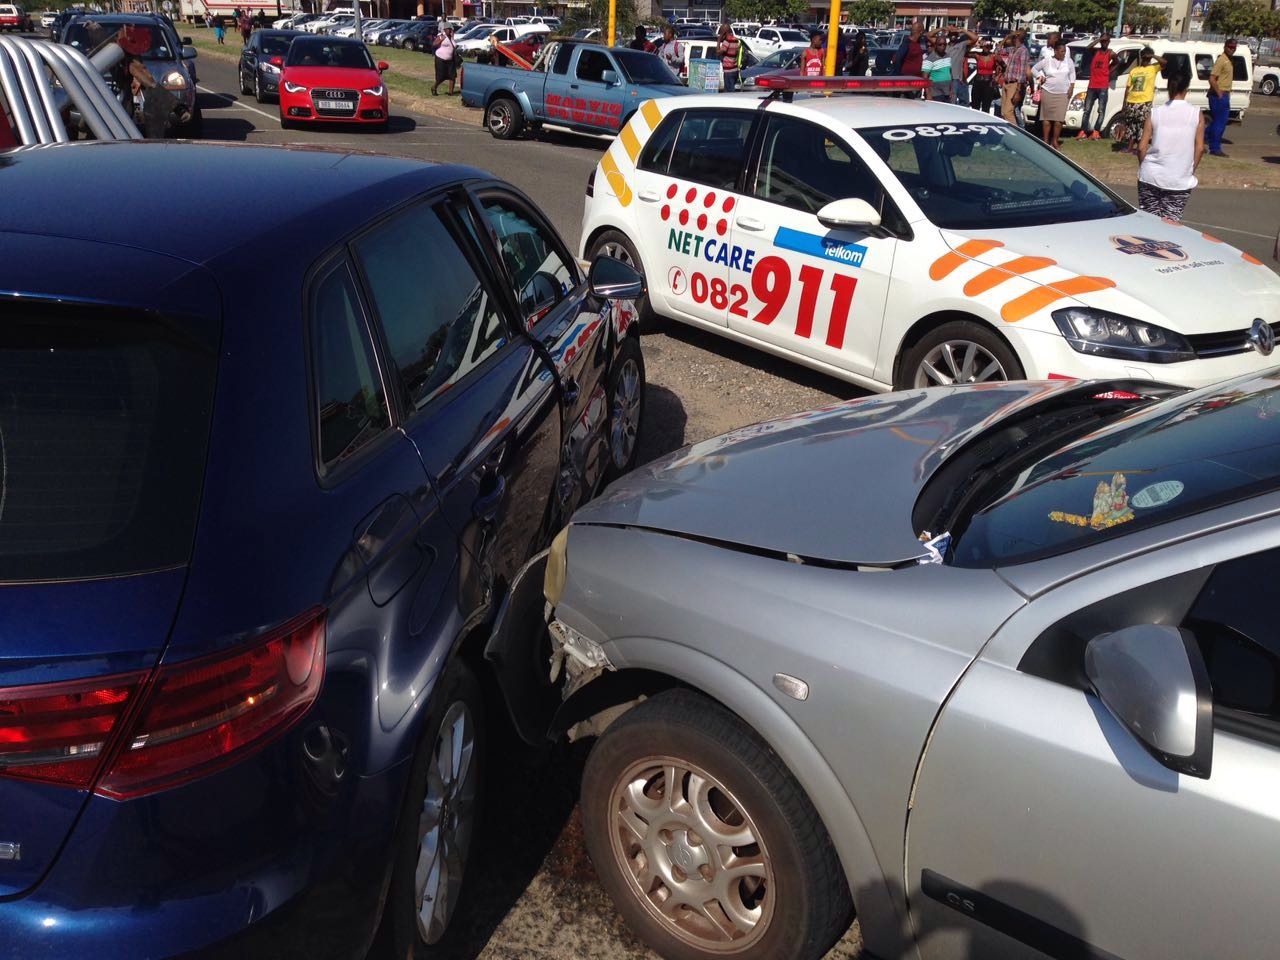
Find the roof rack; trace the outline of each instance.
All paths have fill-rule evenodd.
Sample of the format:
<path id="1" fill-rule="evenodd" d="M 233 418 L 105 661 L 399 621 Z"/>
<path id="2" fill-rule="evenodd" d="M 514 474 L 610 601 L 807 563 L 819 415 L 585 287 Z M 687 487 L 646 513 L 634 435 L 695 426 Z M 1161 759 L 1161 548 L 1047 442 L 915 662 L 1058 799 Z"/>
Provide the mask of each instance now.
<path id="1" fill-rule="evenodd" d="M 95 138 L 104 140 L 141 139 L 141 134 L 130 115 L 104 82 L 102 74 L 124 59 L 125 51 L 118 43 L 105 44 L 91 59 L 74 47 L 26 38 L 0 37 L 0 150 L 6 146 L 7 113 L 19 146 L 70 141 L 62 115 L 69 107 L 76 109 Z"/>
<path id="2" fill-rule="evenodd" d="M 762 75 L 756 78 L 756 87 L 770 90 L 769 100 L 779 99 L 790 103 L 795 92 L 905 94 L 921 91 L 929 84 L 923 77 L 903 76 L 858 77 L 854 76 L 825 76 L 817 77 L 805 76 L 797 72 L 784 71 Z"/>

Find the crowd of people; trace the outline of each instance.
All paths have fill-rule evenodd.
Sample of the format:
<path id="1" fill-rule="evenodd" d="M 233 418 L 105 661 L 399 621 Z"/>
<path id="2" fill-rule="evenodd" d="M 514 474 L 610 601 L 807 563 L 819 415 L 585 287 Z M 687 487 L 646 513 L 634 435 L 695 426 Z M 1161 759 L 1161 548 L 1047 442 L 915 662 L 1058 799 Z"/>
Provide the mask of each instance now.
<path id="1" fill-rule="evenodd" d="M 266 28 L 268 21 L 266 10 L 261 7 L 255 14 L 251 8 L 236 7 L 229 17 L 219 13 L 206 12 L 204 16 L 205 27 L 212 31 L 218 44 L 224 44 L 228 20 L 230 20 L 232 27 L 238 31 L 242 38 L 242 45 L 247 44 L 252 33 L 256 29 Z"/>

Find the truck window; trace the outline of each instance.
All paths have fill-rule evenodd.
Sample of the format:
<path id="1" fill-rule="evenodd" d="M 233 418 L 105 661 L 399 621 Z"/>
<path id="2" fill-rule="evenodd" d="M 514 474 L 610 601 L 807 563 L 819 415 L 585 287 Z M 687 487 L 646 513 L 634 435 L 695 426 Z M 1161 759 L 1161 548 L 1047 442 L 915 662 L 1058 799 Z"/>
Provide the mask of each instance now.
<path id="1" fill-rule="evenodd" d="M 582 49 L 578 61 L 576 73 L 578 79 L 590 82 L 603 82 L 603 72 L 613 69 L 612 63 L 606 54 L 601 51 L 592 49 Z"/>
<path id="2" fill-rule="evenodd" d="M 574 46 L 561 43 L 556 50 L 552 67 L 552 73 L 559 75 L 566 75 L 567 73 Z"/>

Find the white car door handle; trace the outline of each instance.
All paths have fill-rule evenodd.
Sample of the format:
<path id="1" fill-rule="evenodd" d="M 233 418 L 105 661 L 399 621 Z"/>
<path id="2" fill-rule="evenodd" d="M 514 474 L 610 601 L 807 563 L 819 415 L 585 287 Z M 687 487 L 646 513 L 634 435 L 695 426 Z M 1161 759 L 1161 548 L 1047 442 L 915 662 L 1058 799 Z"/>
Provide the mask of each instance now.
<path id="1" fill-rule="evenodd" d="M 762 231 L 766 228 L 766 224 L 753 218 L 743 217 L 736 218 L 736 225 L 745 230 L 758 232 Z"/>
<path id="2" fill-rule="evenodd" d="M 652 203 L 656 202 L 660 199 L 660 195 L 656 192 L 652 191 L 640 191 L 637 195 L 639 199 L 645 202 Z"/>

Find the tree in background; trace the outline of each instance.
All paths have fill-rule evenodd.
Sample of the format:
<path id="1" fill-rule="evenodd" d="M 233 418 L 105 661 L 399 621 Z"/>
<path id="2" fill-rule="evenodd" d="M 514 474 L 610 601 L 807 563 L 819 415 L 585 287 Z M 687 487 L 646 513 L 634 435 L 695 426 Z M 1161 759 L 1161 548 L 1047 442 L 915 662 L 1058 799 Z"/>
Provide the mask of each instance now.
<path id="1" fill-rule="evenodd" d="M 1010 25 L 1019 17 L 1032 9 L 1032 0 L 974 0 L 972 8 L 972 15 L 980 21 L 994 21 L 1001 24 Z"/>
<path id="2" fill-rule="evenodd" d="M 851 0 L 842 7 L 847 12 L 849 21 L 859 25 L 874 25 L 889 21 L 894 14 L 895 6 L 891 0 Z"/>
<path id="3" fill-rule="evenodd" d="M 1048 22 L 1057 24 L 1064 29 L 1069 29 L 1077 32 L 1096 33 L 1107 27 L 1114 25 L 1117 9 L 1113 6 L 1092 0 L 1052 0 L 1046 7 L 1044 19 Z"/>
<path id="4" fill-rule="evenodd" d="M 1265 3 L 1258 0 L 1215 0 L 1210 6 L 1204 23 L 1206 31 L 1230 36 L 1275 37 L 1280 35 L 1280 20 Z"/>
<path id="5" fill-rule="evenodd" d="M 560 31 L 566 35 L 571 35 L 575 30 L 585 27 L 598 27 L 603 30 L 607 28 L 609 9 L 609 0 L 587 0 L 587 7 L 576 17 L 568 16 Z M 616 38 L 626 41 L 634 34 L 634 28 L 640 21 L 635 0 L 616 0 L 615 21 Z"/>
<path id="6" fill-rule="evenodd" d="M 1131 6 L 1126 4 L 1124 15 L 1124 23 L 1128 25 L 1134 33 L 1157 33 L 1170 29 L 1170 8 L 1164 8 L 1148 4 L 1135 4 Z"/>
<path id="7" fill-rule="evenodd" d="M 723 9 L 725 20 L 762 22 L 771 19 L 790 22 L 808 18 L 809 4 L 808 0 L 725 0 Z"/>

